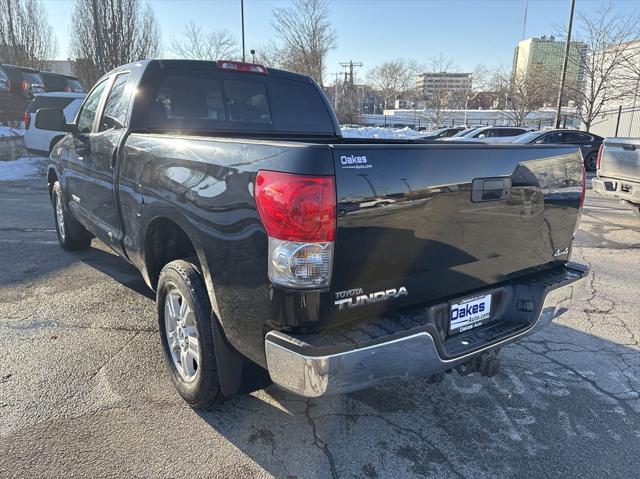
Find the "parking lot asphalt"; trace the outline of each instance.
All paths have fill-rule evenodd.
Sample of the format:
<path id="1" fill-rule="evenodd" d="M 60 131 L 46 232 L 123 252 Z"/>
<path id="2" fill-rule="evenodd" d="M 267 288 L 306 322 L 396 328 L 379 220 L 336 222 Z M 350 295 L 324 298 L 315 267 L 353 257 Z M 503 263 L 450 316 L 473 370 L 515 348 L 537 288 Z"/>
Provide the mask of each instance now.
<path id="1" fill-rule="evenodd" d="M 160 353 L 153 296 L 134 269 L 95 240 L 89 252 L 65 253 L 57 244 L 44 178 L 0 184 L 0 477 L 231 477 L 329 478 L 334 477 L 388 478 L 409 477 L 467 478 L 498 477 L 638 477 L 640 466 L 640 220 L 622 206 L 589 192 L 573 258 L 592 264 L 590 299 L 572 309 L 544 330 L 502 350 L 502 369 L 494 378 L 448 374 L 442 383 L 433 386 L 422 381 L 391 384 L 343 396 L 307 401 L 271 387 L 246 397 L 232 400 L 207 413 L 196 413 L 182 402 L 169 382 Z"/>

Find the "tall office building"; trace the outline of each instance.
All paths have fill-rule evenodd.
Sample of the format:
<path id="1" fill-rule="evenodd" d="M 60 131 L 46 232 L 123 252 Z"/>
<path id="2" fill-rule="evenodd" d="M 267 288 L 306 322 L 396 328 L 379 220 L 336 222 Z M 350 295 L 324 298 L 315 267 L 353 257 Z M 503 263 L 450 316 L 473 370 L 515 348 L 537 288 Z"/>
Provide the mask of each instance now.
<path id="1" fill-rule="evenodd" d="M 557 40 L 552 36 L 543 36 L 539 38 L 531 38 L 520 41 L 515 48 L 512 72 L 514 76 L 519 75 L 526 76 L 533 68 L 552 81 L 559 81 L 561 74 L 566 42 Z M 566 81 L 568 83 L 582 86 L 584 82 L 584 61 L 586 46 L 580 42 L 571 42 L 569 52 Z"/>

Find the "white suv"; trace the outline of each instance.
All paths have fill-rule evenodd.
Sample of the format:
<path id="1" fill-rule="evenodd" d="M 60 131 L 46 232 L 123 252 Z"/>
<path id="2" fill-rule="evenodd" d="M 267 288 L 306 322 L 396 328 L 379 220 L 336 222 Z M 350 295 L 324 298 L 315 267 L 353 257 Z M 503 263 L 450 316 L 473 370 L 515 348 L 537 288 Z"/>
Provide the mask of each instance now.
<path id="1" fill-rule="evenodd" d="M 65 136 L 66 132 L 50 131 L 36 128 L 35 121 L 35 115 L 38 110 L 49 108 L 63 110 L 66 121 L 70 123 L 74 121 L 77 112 L 86 94 L 82 93 L 60 92 L 38 94 L 31 103 L 23 118 L 25 130 L 24 139 L 25 146 L 28 151 L 36 154 L 49 156 L 55 144 Z"/>

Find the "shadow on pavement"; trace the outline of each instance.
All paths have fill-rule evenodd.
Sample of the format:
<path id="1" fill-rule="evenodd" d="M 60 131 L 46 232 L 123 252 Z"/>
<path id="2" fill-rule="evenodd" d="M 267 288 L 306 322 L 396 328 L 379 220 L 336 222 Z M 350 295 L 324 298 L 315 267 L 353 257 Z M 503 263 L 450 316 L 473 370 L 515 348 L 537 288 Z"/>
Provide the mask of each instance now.
<path id="1" fill-rule="evenodd" d="M 454 373 L 436 386 L 421 380 L 379 387 L 339 397 L 309 400 L 294 397 L 273 387 L 252 396 L 233 400 L 201 416 L 213 428 L 275 477 L 409 477 L 414 476 L 453 477 L 541 477 L 547 475 L 577 477 L 631 477 L 637 474 L 637 464 L 640 457 L 639 425 L 640 357 L 637 351 L 564 326 L 553 324 L 545 330 L 507 348 L 501 353 L 503 366 L 499 374 L 491 379 L 474 376 L 463 378 Z"/>

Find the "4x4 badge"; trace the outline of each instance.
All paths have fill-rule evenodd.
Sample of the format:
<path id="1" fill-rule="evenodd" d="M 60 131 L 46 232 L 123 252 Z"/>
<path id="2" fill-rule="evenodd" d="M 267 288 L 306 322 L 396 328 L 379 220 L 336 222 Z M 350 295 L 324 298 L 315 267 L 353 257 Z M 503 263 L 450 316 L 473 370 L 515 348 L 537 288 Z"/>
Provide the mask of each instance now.
<path id="1" fill-rule="evenodd" d="M 556 257 L 567 255 L 569 251 L 569 248 L 567 247 L 563 249 L 562 250 L 558 249 L 554 252 L 553 256 Z"/>

